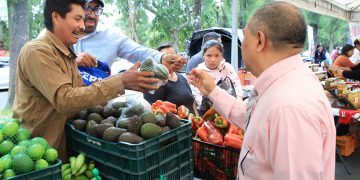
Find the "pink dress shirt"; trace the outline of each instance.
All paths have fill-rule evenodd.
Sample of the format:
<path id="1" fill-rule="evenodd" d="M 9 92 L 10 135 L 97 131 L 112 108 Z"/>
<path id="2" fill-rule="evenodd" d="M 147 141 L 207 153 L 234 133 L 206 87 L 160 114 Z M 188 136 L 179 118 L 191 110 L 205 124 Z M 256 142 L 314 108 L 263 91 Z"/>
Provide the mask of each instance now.
<path id="1" fill-rule="evenodd" d="M 279 62 L 266 69 L 257 79 L 254 85 L 259 95 L 253 108 L 249 124 L 245 134 L 239 160 L 238 175 L 240 180 L 333 180 L 335 176 L 335 149 L 336 137 L 335 126 L 330 104 L 315 74 L 303 64 L 300 55 L 295 55 Z M 212 100 L 216 109 L 233 123 L 243 128 L 245 125 L 245 118 L 246 104 L 240 99 L 236 99 L 217 86 L 209 95 L 210 100 Z"/>

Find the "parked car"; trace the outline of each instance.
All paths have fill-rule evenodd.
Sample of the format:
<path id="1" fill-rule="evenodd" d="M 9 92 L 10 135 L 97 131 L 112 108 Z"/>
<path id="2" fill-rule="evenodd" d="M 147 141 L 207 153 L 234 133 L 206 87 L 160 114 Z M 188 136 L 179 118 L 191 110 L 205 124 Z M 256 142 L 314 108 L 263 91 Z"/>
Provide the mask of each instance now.
<path id="1" fill-rule="evenodd" d="M 0 65 L 0 90 L 5 90 L 9 88 L 9 65 L 7 64 L 5 64 L 1 67 Z"/>
<path id="2" fill-rule="evenodd" d="M 3 63 L 9 63 L 10 57 L 8 56 L 0 56 L 0 62 Z"/>

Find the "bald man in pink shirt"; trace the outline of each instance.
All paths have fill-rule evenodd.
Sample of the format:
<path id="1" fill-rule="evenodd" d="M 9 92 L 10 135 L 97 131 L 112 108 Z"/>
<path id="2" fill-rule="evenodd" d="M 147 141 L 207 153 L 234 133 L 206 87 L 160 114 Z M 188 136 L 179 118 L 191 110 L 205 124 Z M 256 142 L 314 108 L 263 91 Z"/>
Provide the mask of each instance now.
<path id="1" fill-rule="evenodd" d="M 299 54 L 303 49 L 306 36 L 306 26 L 303 14 L 297 7 L 285 2 L 272 2 L 260 8 L 256 11 L 244 30 L 244 40 L 242 46 L 243 59 L 249 71 L 257 77 L 254 87 L 257 93 L 254 99 L 254 106 L 249 107 L 249 113 L 245 112 L 249 105 L 240 99 L 236 99 L 223 90 L 216 86 L 214 81 L 206 72 L 196 69 L 191 72 L 190 82 L 213 101 L 215 109 L 223 115 L 233 123 L 246 130 L 239 160 L 238 179 L 243 180 L 333 180 L 335 176 L 335 151 L 336 135 L 334 121 L 330 104 L 317 77 L 303 63 Z M 247 114 L 250 118 L 246 119 Z"/>

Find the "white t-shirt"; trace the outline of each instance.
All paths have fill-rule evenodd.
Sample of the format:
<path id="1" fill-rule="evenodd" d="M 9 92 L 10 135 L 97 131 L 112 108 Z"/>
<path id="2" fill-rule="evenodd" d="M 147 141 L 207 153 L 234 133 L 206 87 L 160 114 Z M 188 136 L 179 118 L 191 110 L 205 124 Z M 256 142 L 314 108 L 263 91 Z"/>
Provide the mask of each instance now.
<path id="1" fill-rule="evenodd" d="M 360 53 L 358 49 L 356 48 L 354 49 L 354 53 L 350 58 L 351 62 L 355 64 L 358 64 L 356 63 L 360 62 Z"/>

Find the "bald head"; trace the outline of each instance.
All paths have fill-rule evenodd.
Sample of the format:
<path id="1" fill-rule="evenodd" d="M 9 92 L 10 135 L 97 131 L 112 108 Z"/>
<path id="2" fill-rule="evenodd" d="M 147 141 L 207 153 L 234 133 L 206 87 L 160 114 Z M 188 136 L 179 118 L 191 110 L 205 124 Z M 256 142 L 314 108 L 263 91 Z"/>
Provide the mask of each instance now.
<path id="1" fill-rule="evenodd" d="M 283 2 L 271 2 L 256 10 L 249 23 L 248 26 L 252 34 L 254 34 L 259 31 L 264 32 L 266 39 L 269 40 L 271 45 L 274 50 L 292 49 L 303 48 L 306 37 L 306 25 L 304 17 L 302 11 L 295 6 L 289 3 Z"/>

